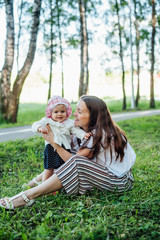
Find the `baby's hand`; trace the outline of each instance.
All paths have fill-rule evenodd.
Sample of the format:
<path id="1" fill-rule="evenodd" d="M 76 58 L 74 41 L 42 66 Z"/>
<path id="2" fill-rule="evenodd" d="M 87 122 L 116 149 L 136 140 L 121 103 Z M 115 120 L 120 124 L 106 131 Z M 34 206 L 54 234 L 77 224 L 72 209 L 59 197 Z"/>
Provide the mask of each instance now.
<path id="1" fill-rule="evenodd" d="M 38 129 L 38 133 L 39 132 L 43 134 L 48 134 L 48 129 L 45 127 L 39 127 Z"/>
<path id="2" fill-rule="evenodd" d="M 43 127 L 41 132 L 43 133 L 41 134 L 48 134 L 48 129 L 45 127 Z"/>
<path id="3" fill-rule="evenodd" d="M 84 137 L 84 138 L 88 140 L 90 137 L 91 135 L 92 137 L 92 133 L 90 132 L 88 133 L 86 133 Z"/>

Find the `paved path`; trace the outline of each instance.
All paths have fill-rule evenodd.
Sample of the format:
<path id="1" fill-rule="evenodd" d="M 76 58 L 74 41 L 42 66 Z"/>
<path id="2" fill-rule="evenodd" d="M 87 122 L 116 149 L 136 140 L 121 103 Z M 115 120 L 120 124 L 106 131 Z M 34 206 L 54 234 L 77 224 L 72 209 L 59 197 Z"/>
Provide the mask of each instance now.
<path id="1" fill-rule="evenodd" d="M 30 126 L 14 127 L 10 128 L 6 128 L 0 129 L 0 142 L 5 142 L 5 141 L 21 139 L 26 139 L 34 136 L 34 134 L 31 130 L 31 126 L 29 125 Z M 124 120 L 141 117 L 156 115 L 160 115 L 160 109 L 156 110 L 150 110 L 142 111 L 130 112 L 126 113 L 112 114 L 112 118 L 117 122 L 123 120 Z"/>

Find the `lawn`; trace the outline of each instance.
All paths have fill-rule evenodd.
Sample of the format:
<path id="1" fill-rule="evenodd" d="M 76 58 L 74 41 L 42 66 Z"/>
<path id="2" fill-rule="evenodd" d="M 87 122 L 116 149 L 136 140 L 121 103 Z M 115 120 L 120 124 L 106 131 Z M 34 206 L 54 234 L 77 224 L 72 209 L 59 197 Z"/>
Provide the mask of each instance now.
<path id="1" fill-rule="evenodd" d="M 160 146 L 159 142 L 160 138 L 160 116 L 154 116 L 118 122 L 118 124 L 122 129 L 126 131 L 128 138 L 137 155 L 137 159 L 133 169 L 134 181 L 134 188 L 130 191 L 120 195 L 116 193 L 111 193 L 107 191 L 100 191 L 95 189 L 94 191 L 81 196 L 66 196 L 63 191 L 55 196 L 45 196 L 38 198 L 34 205 L 28 208 L 26 207 L 17 209 L 13 212 L 0 209 L 0 240 L 16 239 L 31 240 L 55 239 L 70 240 L 87 239 L 106 240 L 110 239 L 117 240 L 117 239 L 142 240 L 160 239 Z M 1 185 L 0 192 L 0 196 L 11 196 L 21 191 L 21 185 L 43 170 L 43 156 L 44 144 L 43 139 L 36 137 L 21 141 L 0 143 L 0 165 L 1 163 L 0 176 Z"/>
<path id="2" fill-rule="evenodd" d="M 41 118 L 45 116 L 45 112 L 46 104 L 30 103 L 20 103 L 19 108 L 17 120 L 17 123 L 10 123 L 0 122 L 0 128 L 12 127 L 17 126 L 29 125 L 34 124 L 32 123 L 41 119 Z M 111 99 L 105 98 L 104 101 L 106 102 L 109 109 L 111 113 L 117 113 L 122 112 L 122 99 L 118 100 Z M 127 109 L 124 111 L 123 112 L 133 111 L 148 110 L 149 108 L 149 100 L 143 100 L 143 99 L 139 101 L 139 105 L 137 109 L 133 110 L 131 110 L 131 103 L 130 99 L 127 99 Z M 75 111 L 77 103 L 71 103 L 72 110 L 72 114 Z M 155 102 L 156 106 L 156 109 L 160 109 L 160 101 L 156 100 Z"/>

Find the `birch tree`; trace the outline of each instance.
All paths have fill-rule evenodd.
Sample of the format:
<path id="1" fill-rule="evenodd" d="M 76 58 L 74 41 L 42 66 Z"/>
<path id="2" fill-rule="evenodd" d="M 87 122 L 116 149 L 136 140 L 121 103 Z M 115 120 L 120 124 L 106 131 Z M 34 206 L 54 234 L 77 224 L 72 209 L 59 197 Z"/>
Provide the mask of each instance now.
<path id="1" fill-rule="evenodd" d="M 55 78 L 52 84 L 53 76 L 52 72 L 54 69 L 53 70 L 53 65 L 57 60 L 60 56 L 61 66 L 61 96 L 64 97 L 64 64 L 63 57 L 64 59 L 65 46 L 69 40 L 69 33 L 67 28 L 69 25 L 71 14 L 68 10 L 68 6 L 64 0 L 49 0 L 45 2 L 45 8 L 47 9 L 44 13 L 44 20 L 45 18 L 43 29 L 44 27 L 44 34 L 43 32 L 44 41 L 44 45 L 46 54 L 49 55 L 50 72 L 49 77 L 49 83 L 48 98 L 50 98 L 52 85 L 56 84 L 56 80 Z M 50 32 L 47 30 L 50 29 Z"/>
<path id="2" fill-rule="evenodd" d="M 51 90 L 52 80 L 52 76 L 53 60 L 53 55 L 54 51 L 53 50 L 53 42 L 54 38 L 53 27 L 53 1 L 51 0 L 49 0 L 50 16 L 50 48 L 49 46 L 50 50 L 50 66 L 49 81 L 48 95 L 48 99 L 47 99 L 48 101 L 51 97 Z"/>
<path id="3" fill-rule="evenodd" d="M 13 4 L 13 0 L 5 0 L 6 18 L 6 36 L 5 57 L 4 64 L 2 69 L 2 73 L 0 79 L 0 107 L 1 121 L 6 120 L 9 122 L 17 122 L 17 116 L 19 104 L 19 100 L 23 85 L 28 74 L 30 70 L 34 59 L 36 48 L 37 39 L 39 23 L 41 6 L 41 0 L 34 0 L 32 12 L 32 20 L 31 27 L 30 40 L 28 52 L 26 58 L 22 67 L 18 72 L 15 81 L 11 90 L 11 76 L 13 65 L 15 49 L 14 23 Z"/>
<path id="4" fill-rule="evenodd" d="M 88 63 L 89 59 L 88 54 L 88 36 L 87 27 L 86 10 L 86 1 L 84 0 L 79 0 L 79 4 L 80 20 L 80 27 L 81 51 L 81 55 L 80 60 L 81 64 L 80 69 L 79 89 L 79 97 L 82 95 L 87 93 L 88 88 L 89 76 Z"/>
<path id="5" fill-rule="evenodd" d="M 139 23 L 139 19 L 137 11 L 137 4 L 137 0 L 133 0 L 134 5 L 134 9 L 135 23 L 134 21 L 136 36 L 136 54 L 137 70 L 137 90 L 135 102 L 137 108 L 138 106 L 138 102 L 140 98 L 140 38 Z M 140 4 L 140 2 L 138 2 L 139 6 Z"/>
<path id="6" fill-rule="evenodd" d="M 60 51 L 61 67 L 61 77 L 62 89 L 61 94 L 63 98 L 64 96 L 64 77 L 63 62 L 63 49 L 62 40 L 61 25 L 61 14 L 62 2 L 61 2 L 58 0 L 56 0 L 57 16 L 57 22 L 58 30 L 59 46 Z"/>
<path id="7" fill-rule="evenodd" d="M 119 47 L 120 51 L 119 54 L 121 62 L 122 74 L 122 84 L 123 100 L 123 104 L 122 109 L 125 110 L 126 108 L 126 100 L 125 85 L 125 75 L 124 62 L 123 53 L 122 38 L 121 27 L 120 22 L 119 7 L 118 1 L 116 0 L 116 4 L 115 4 L 117 16 L 118 25 L 119 39 Z"/>
<path id="8" fill-rule="evenodd" d="M 5 5 L 6 23 L 6 38 L 5 57 L 5 61 L 1 72 L 0 83 L 0 108 L 1 120 L 6 119 L 7 119 L 7 115 L 9 103 L 10 92 L 11 80 L 10 82 L 12 69 L 13 68 L 14 54 L 14 45 L 15 41 L 14 36 L 14 24 L 13 5 L 13 0 L 8 0 L 10 1 L 5 1 Z"/>
<path id="9" fill-rule="evenodd" d="M 156 26 L 156 13 L 155 4 L 155 0 L 153 0 L 151 1 L 152 7 L 152 29 L 151 46 L 151 63 L 150 80 L 150 106 L 151 108 L 155 108 L 154 91 L 154 71 L 155 57 L 154 53 L 155 47 L 155 42 Z"/>

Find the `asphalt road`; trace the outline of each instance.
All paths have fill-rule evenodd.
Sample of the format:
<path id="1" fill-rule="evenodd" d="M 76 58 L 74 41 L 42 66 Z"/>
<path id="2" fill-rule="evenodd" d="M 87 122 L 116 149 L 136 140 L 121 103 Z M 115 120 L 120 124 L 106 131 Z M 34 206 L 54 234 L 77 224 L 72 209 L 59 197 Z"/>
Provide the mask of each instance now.
<path id="1" fill-rule="evenodd" d="M 31 130 L 31 125 L 27 126 L 26 126 L 7 128 L 0 128 L 0 142 L 3 142 L 11 140 L 13 141 L 19 139 L 26 139 L 30 137 L 34 137 L 35 135 Z M 120 120 L 125 120 L 135 118 L 149 116 L 156 115 L 160 115 L 160 109 L 152 110 L 140 111 L 124 113 L 116 114 L 112 114 L 112 117 L 115 122 L 122 121 Z"/>

